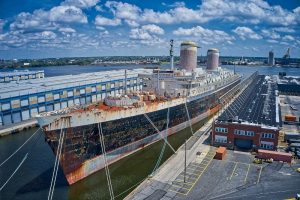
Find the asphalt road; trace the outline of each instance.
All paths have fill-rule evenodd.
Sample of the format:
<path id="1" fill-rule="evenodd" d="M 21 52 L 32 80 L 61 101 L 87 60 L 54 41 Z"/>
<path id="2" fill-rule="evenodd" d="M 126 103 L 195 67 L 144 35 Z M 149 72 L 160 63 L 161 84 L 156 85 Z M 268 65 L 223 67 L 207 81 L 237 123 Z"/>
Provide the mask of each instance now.
<path id="1" fill-rule="evenodd" d="M 253 156 L 247 153 L 234 153 L 233 151 L 229 151 L 226 159 L 222 161 L 214 160 L 209 164 L 205 172 L 201 176 L 191 191 L 187 195 L 177 194 L 174 199 L 178 200 L 189 199 L 205 199 L 209 200 L 214 199 L 218 200 L 225 199 L 282 199 L 293 198 L 296 193 L 300 193 L 300 173 L 296 172 L 295 168 L 300 167 L 300 163 L 296 164 L 292 166 L 278 162 L 275 162 L 271 164 L 265 163 L 261 165 L 252 164 Z"/>

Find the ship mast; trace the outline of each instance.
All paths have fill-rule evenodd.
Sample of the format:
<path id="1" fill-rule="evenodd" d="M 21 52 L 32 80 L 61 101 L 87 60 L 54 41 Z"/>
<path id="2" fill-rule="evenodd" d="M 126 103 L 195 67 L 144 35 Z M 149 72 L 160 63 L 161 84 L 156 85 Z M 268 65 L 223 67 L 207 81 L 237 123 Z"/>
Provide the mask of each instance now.
<path id="1" fill-rule="evenodd" d="M 127 93 L 127 69 L 125 69 L 125 83 L 124 87 L 125 91 L 124 92 L 126 96 Z"/>
<path id="2" fill-rule="evenodd" d="M 174 64 L 173 49 L 173 41 L 175 40 L 171 39 L 170 42 L 170 58 L 171 70 L 175 69 L 174 68 Z"/>

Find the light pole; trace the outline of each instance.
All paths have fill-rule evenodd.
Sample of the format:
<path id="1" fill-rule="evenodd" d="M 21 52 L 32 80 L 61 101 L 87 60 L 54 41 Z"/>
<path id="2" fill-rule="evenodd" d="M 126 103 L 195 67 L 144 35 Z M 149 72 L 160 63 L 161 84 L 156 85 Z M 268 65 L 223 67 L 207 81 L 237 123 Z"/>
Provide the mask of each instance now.
<path id="1" fill-rule="evenodd" d="M 186 139 L 185 141 L 185 153 L 184 166 L 184 184 L 186 181 Z"/>

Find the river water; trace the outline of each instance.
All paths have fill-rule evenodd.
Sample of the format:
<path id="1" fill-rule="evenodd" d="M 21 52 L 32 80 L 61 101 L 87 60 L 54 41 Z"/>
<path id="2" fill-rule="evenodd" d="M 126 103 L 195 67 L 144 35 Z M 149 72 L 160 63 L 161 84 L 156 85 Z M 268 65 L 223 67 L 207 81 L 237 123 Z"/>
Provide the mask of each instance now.
<path id="1" fill-rule="evenodd" d="M 50 185 L 55 157 L 44 140 L 43 134 L 39 131 L 18 153 L 7 162 L 0 167 L 0 187 L 2 186 L 19 165 L 27 152 L 28 156 L 24 163 L 7 184 L 0 192 L 0 200 L 13 199 L 20 200 L 47 199 Z M 114 192 L 116 199 L 122 199 L 135 187 L 132 187 L 148 176 L 152 171 L 158 158 L 163 145 L 162 140 L 113 164 L 109 167 L 111 175 Z M 108 189 L 104 170 L 101 170 L 71 186 L 68 186 L 63 174 L 59 169 L 53 199 L 61 200 L 68 199 L 109 199 Z M 115 66 L 106 67 L 96 66 L 61 66 L 33 68 L 29 70 L 44 70 L 46 76 L 52 76 L 109 70 L 118 69 L 132 69 L 140 66 L 135 65 L 125 67 Z M 20 133 L 0 138 L 0 164 L 31 136 L 38 128 L 34 128 Z M 253 67 L 243 66 L 236 66 L 236 72 L 246 75 L 248 75 L 258 70 L 260 74 L 271 75 L 275 75 L 281 72 L 285 72 L 289 75 L 295 75 L 300 76 L 300 69 L 294 68 L 288 68 L 257 66 Z M 189 128 L 168 138 L 173 147 L 176 149 L 191 135 Z M 167 146 L 162 161 L 162 162 L 172 155 L 171 151 Z M 194 131 L 201 126 L 203 121 L 194 127 Z M 233 66 L 224 66 L 227 68 L 233 70 Z M 7 69 L 2 69 L 0 72 L 7 71 Z"/>

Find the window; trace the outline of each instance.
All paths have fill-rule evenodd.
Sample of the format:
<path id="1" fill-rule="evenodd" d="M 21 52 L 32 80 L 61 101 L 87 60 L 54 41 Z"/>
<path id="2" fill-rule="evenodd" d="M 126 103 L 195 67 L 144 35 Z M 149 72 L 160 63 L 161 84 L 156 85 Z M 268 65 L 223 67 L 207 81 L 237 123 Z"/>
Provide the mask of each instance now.
<path id="1" fill-rule="evenodd" d="M 263 133 L 262 136 L 262 138 L 269 138 L 273 139 L 274 138 L 274 134 L 272 133 Z"/>
<path id="2" fill-rule="evenodd" d="M 225 136 L 215 135 L 215 142 L 218 143 L 227 143 L 227 137 Z"/>
<path id="3" fill-rule="evenodd" d="M 249 136 L 254 136 L 254 131 L 246 131 L 246 135 Z"/>
<path id="4" fill-rule="evenodd" d="M 260 146 L 261 148 L 266 149 L 273 149 L 273 145 L 272 144 L 268 144 L 262 143 Z"/>
<path id="5" fill-rule="evenodd" d="M 255 132 L 254 134 L 254 131 L 250 131 L 240 130 L 235 129 L 234 134 L 238 135 L 253 136 L 254 136 Z"/>
<path id="6" fill-rule="evenodd" d="M 235 129 L 234 134 L 239 135 L 245 135 L 245 131 L 243 130 L 239 130 Z"/>
<path id="7" fill-rule="evenodd" d="M 228 131 L 228 129 L 226 128 L 219 127 L 215 127 L 215 132 L 223 133 L 227 133 Z"/>

